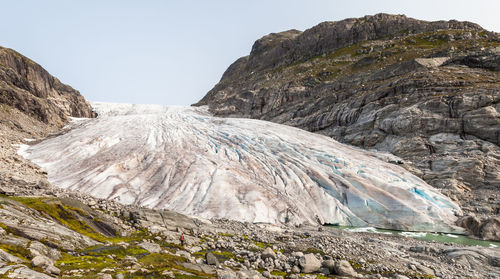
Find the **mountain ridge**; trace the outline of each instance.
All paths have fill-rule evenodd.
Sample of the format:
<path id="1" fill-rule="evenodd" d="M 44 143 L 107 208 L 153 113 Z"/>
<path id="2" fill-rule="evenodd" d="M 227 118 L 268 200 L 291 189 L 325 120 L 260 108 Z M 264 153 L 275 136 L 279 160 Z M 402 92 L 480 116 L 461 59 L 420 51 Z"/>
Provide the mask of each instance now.
<path id="1" fill-rule="evenodd" d="M 323 22 L 303 32 L 294 29 L 266 35 L 259 39 L 253 44 L 250 54 L 236 60 L 223 74 L 220 82 L 224 81 L 228 76 L 233 75 L 236 69 L 250 71 L 261 70 L 268 67 L 272 68 L 282 65 L 304 60 L 364 41 L 381 39 L 385 37 L 394 37 L 412 33 L 416 34 L 444 29 L 453 30 L 478 30 L 489 33 L 477 24 L 469 22 L 462 22 L 454 20 L 448 21 L 437 21 L 431 22 L 413 19 L 402 15 L 394 15 L 381 13 L 373 16 L 366 16 L 362 18 L 352 18 L 330 22 Z M 205 99 L 210 97 L 212 90 L 195 105 L 209 104 Z M 243 62 L 247 64 L 241 69 Z"/>

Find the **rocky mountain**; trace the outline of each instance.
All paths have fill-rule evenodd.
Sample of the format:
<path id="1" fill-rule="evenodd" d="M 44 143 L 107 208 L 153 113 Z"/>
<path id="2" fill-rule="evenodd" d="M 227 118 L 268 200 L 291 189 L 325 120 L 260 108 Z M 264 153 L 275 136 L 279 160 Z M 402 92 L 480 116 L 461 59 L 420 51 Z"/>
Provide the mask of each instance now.
<path id="1" fill-rule="evenodd" d="M 14 50 L 0 47 L 0 104 L 11 106 L 37 120 L 50 125 L 61 127 L 69 121 L 68 117 L 95 117 L 95 114 L 89 105 L 79 93 L 79 92 L 67 85 L 62 83 L 56 78 L 52 76 L 43 68 L 28 58 L 21 55 Z"/>
<path id="2" fill-rule="evenodd" d="M 467 213 L 485 217 L 499 215 L 500 169 L 500 36 L 469 22 L 447 21 L 429 22 L 417 20 L 401 15 L 376 14 L 378 15 L 322 23 L 303 32 L 293 30 L 267 35 L 255 42 L 249 55 L 236 60 L 226 71 L 219 82 L 196 106 L 207 105 L 216 116 L 256 118 L 284 124 L 329 136 L 341 142 L 364 148 L 390 152 L 402 158 L 400 164 L 460 204 Z"/>
<path id="3" fill-rule="evenodd" d="M 202 109 L 164 106 L 93 103 L 99 117 L 80 124 L 65 134 L 22 149 L 20 153 L 46 170 L 50 182 L 55 186 L 129 204 L 171 210 L 208 219 L 225 218 L 255 223 L 320 224 L 337 224 L 345 226 L 375 226 L 381 228 L 416 231 L 461 232 L 453 224 L 461 212 L 458 206 L 434 189 L 401 167 L 384 162 L 379 159 L 391 160 L 382 154 L 371 153 L 339 143 L 327 137 L 287 126 L 258 120 L 242 119 L 226 119 L 214 117 Z"/>

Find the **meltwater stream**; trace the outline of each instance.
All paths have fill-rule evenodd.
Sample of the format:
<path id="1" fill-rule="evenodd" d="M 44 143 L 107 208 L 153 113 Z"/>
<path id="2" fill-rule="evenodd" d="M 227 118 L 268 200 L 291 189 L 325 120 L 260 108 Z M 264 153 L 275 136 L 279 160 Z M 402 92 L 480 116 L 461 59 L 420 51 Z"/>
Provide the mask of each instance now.
<path id="1" fill-rule="evenodd" d="M 414 238 L 421 240 L 432 242 L 447 243 L 455 243 L 464 245 L 475 246 L 480 246 L 492 248 L 500 248 L 500 242 L 474 239 L 464 235 L 452 234 L 448 233 L 426 232 L 417 232 L 401 231 L 385 229 L 380 229 L 373 227 L 362 227 L 340 226 L 328 226 L 326 227 L 341 229 L 352 232 L 365 233 L 373 233 L 391 235 L 397 235 Z"/>

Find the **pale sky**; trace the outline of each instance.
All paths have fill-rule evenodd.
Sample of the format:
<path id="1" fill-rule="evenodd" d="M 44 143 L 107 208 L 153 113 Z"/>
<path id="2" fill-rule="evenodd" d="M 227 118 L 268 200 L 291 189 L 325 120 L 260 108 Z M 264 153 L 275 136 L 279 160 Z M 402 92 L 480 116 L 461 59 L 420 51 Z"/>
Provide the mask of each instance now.
<path id="1" fill-rule="evenodd" d="M 199 100 L 216 84 L 227 67 L 238 58 L 248 54 L 254 41 L 266 34 L 291 29 L 305 30 L 321 22 L 375 14 L 381 12 L 399 14 L 426 20 L 447 20 L 452 19 L 472 21 L 491 31 L 500 32 L 500 0 L 415 1 L 391 0 L 384 1 L 362 0 L 339 1 L 331 0 L 255 0 L 251 1 L 223 0 L 177 1 L 77 0 L 17 0 L 13 1 L 2 1 L 2 23 L 0 27 L 0 45 L 14 49 L 42 65 L 52 74 L 81 92 L 88 100 L 129 103 L 150 103 L 176 105 L 189 105 Z"/>

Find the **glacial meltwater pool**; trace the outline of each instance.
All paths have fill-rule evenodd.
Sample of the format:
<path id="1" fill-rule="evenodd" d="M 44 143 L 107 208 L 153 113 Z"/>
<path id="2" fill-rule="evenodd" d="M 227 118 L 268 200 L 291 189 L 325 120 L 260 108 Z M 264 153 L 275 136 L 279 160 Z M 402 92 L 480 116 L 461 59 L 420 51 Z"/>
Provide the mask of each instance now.
<path id="1" fill-rule="evenodd" d="M 500 248 L 500 242 L 493 241 L 489 241 L 473 239 L 464 235 L 460 235 L 443 233 L 417 232 L 409 232 L 392 230 L 373 228 L 375 227 L 359 227 L 337 226 L 331 225 L 327 227 L 329 227 L 346 230 L 352 232 L 359 232 L 374 233 L 394 235 L 398 235 L 415 238 L 426 241 L 431 241 L 445 243 L 456 243 L 465 245 L 478 246 L 482 246 L 492 248 Z"/>

